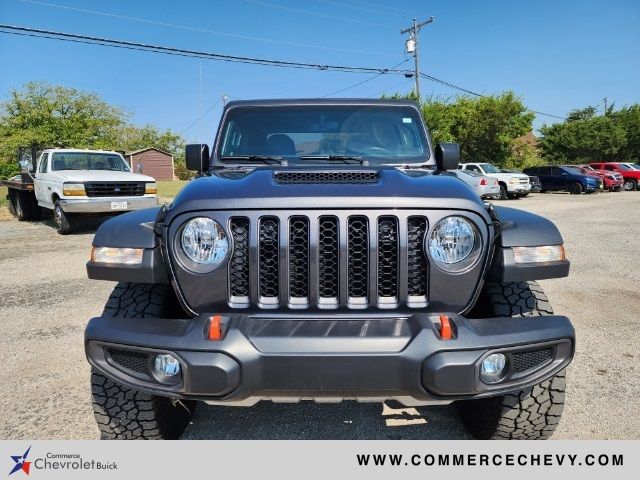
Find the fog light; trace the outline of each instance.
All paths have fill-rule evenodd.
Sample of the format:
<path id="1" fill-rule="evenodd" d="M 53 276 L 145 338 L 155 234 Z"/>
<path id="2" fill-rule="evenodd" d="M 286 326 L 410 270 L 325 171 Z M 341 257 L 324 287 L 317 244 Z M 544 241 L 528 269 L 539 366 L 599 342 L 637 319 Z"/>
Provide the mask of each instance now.
<path id="1" fill-rule="evenodd" d="M 173 377 L 179 374 L 181 369 L 179 361 L 173 356 L 169 354 L 160 354 L 156 356 L 154 363 L 154 367 L 155 373 L 163 377 Z"/>
<path id="2" fill-rule="evenodd" d="M 487 384 L 493 384 L 498 382 L 504 378 L 507 370 L 507 363 L 506 356 L 501 353 L 495 353 L 486 357 L 482 362 L 480 372 L 480 377 L 483 382 Z"/>

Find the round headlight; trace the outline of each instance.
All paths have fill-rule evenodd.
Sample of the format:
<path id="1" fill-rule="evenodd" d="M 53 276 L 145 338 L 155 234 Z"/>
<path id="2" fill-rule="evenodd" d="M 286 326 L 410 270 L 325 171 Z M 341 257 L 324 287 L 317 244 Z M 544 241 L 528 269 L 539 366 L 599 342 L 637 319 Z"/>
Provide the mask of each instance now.
<path id="1" fill-rule="evenodd" d="M 435 225 L 431 234 L 428 240 L 428 249 L 430 257 L 446 269 L 453 270 L 449 266 L 463 261 L 470 257 L 473 253 L 479 252 L 479 235 L 476 229 L 472 223 L 464 218 L 459 216 L 450 216 L 442 219 Z"/>
<path id="2" fill-rule="evenodd" d="M 200 264 L 208 265 L 215 268 L 221 264 L 226 257 L 229 250 L 229 242 L 226 233 L 220 224 L 208 218 L 202 217 L 198 217 L 187 222 L 182 231 L 181 240 L 182 248 L 187 257 L 194 262 Z"/>

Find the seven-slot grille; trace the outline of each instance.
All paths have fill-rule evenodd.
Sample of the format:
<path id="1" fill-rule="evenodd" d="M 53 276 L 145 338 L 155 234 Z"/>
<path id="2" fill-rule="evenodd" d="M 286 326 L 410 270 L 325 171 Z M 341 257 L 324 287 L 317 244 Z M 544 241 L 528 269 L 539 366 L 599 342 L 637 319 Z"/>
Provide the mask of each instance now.
<path id="1" fill-rule="evenodd" d="M 397 217 L 392 215 L 355 215 L 341 217 L 330 215 L 288 215 L 276 216 L 267 215 L 259 217 L 231 217 L 229 223 L 234 246 L 228 269 L 229 305 L 235 308 L 245 308 L 253 305 L 262 308 L 280 308 L 303 309 L 313 307 L 324 309 L 343 307 L 358 309 L 371 307 L 394 308 L 404 305 L 412 308 L 425 307 L 427 303 L 429 269 L 423 243 L 427 227 L 427 218 L 422 216 Z"/>
<path id="2" fill-rule="evenodd" d="M 145 192 L 145 182 L 139 183 L 128 182 L 126 183 L 85 183 L 85 190 L 88 197 L 108 197 L 131 196 L 142 196 Z"/>

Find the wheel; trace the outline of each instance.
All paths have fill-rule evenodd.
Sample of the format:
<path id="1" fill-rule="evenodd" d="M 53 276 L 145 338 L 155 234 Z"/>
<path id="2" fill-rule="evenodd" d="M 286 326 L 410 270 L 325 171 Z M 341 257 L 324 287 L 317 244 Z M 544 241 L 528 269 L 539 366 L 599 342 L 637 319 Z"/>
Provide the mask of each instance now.
<path id="1" fill-rule="evenodd" d="M 570 193 L 573 194 L 577 195 L 581 194 L 583 189 L 581 184 L 577 182 L 574 183 L 570 185 Z"/>
<path id="2" fill-rule="evenodd" d="M 195 409 L 195 401 L 180 400 L 147 394 L 121 385 L 92 368 L 91 379 L 91 390 L 93 411 L 102 439 L 174 439 L 179 437 L 187 425 Z M 179 318 L 186 316 L 179 306 L 173 290 L 169 285 L 151 284 L 119 283 L 114 289 L 103 311 L 103 316 L 136 318 L 149 317 Z"/>
<path id="3" fill-rule="evenodd" d="M 34 212 L 33 203 L 30 197 L 31 193 L 20 191 L 15 191 L 9 196 L 14 198 L 9 200 L 11 214 L 14 214 L 19 221 L 27 221 L 34 218 Z"/>
<path id="4" fill-rule="evenodd" d="M 624 182 L 623 187 L 625 191 L 632 191 L 636 190 L 637 186 L 637 182 L 635 180 L 631 179 L 627 180 L 624 180 Z"/>
<path id="5" fill-rule="evenodd" d="M 54 204 L 53 215 L 54 222 L 58 233 L 64 235 L 68 234 L 72 232 L 72 227 L 69 215 L 64 212 L 60 205 L 59 200 L 56 200 Z"/>
<path id="6" fill-rule="evenodd" d="M 508 192 L 506 186 L 502 184 L 500 184 L 500 194 L 499 198 L 502 200 L 507 200 L 508 198 Z"/>
<path id="7" fill-rule="evenodd" d="M 622 191 L 622 186 L 616 186 L 618 187 L 614 187 L 613 191 L 618 192 Z"/>
<path id="8" fill-rule="evenodd" d="M 564 370 L 550 379 L 532 387 L 509 394 L 474 400 L 458 401 L 456 405 L 466 428 L 477 439 L 547 439 L 553 434 L 560 420 L 565 400 L 566 374 Z M 509 317 L 536 316 L 554 313 L 545 294 L 535 281 L 511 283 L 486 284 L 475 311 L 480 315 L 490 317 L 494 316 Z"/>

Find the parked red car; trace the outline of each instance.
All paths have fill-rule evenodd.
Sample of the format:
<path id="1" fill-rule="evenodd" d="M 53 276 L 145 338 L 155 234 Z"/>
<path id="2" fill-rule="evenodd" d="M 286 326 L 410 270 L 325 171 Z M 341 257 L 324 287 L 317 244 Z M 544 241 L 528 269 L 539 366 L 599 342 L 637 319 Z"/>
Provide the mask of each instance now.
<path id="1" fill-rule="evenodd" d="M 623 176 L 623 188 L 628 191 L 640 189 L 640 171 L 632 169 L 633 168 L 621 162 L 590 162 L 589 165 L 595 169 L 603 169 L 607 171 L 616 172 Z"/>
<path id="2" fill-rule="evenodd" d="M 578 169 L 585 174 L 598 177 L 602 180 L 604 188 L 610 191 L 621 191 L 624 181 L 622 175 L 614 171 L 610 171 L 602 169 L 595 169 L 589 165 L 572 165 L 573 167 Z"/>

